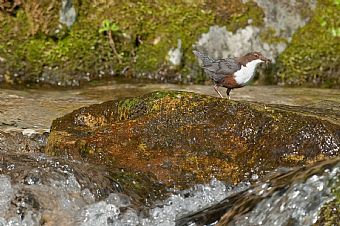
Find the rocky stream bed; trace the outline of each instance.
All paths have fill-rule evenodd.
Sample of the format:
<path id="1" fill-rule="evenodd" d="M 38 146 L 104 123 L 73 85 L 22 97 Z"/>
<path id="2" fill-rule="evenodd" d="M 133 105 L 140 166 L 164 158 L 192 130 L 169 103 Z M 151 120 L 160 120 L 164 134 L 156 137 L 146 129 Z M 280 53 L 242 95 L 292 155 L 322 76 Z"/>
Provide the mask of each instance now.
<path id="1" fill-rule="evenodd" d="M 339 157 L 340 147 L 340 92 L 336 90 L 298 89 L 253 86 L 236 91 L 231 100 L 216 98 L 210 86 L 145 85 L 131 84 L 111 84 L 103 86 L 89 87 L 77 90 L 54 91 L 48 90 L 0 90 L 0 225 L 215 225 L 240 225 L 336 225 L 340 215 L 340 161 Z"/>

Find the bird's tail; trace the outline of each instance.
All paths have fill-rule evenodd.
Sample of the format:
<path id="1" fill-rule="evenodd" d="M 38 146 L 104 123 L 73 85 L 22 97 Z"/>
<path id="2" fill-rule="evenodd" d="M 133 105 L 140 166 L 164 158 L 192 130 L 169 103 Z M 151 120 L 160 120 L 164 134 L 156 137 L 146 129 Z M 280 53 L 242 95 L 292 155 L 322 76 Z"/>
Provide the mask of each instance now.
<path id="1" fill-rule="evenodd" d="M 200 59 L 201 61 L 202 59 L 202 62 L 203 66 L 211 64 L 213 61 L 210 57 L 204 54 L 197 50 L 193 50 L 194 55 Z"/>

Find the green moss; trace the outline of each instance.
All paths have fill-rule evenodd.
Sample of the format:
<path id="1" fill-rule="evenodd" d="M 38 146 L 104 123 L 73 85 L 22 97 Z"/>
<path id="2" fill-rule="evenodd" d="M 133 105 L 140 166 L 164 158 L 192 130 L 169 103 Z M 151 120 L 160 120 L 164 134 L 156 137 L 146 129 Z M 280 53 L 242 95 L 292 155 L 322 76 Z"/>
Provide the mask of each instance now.
<path id="1" fill-rule="evenodd" d="M 305 84 L 313 86 L 334 87 L 340 87 L 340 44 L 339 37 L 333 34 L 332 30 L 340 27 L 340 16 L 339 12 L 340 8 L 340 4 L 335 4 L 335 0 L 327 0 L 323 1 L 319 0 L 317 7 L 311 20 L 307 25 L 296 32 L 293 37 L 292 41 L 286 50 L 278 57 L 276 76 L 278 82 L 291 85 L 298 85 Z"/>
<path id="2" fill-rule="evenodd" d="M 159 68 L 165 63 L 167 54 L 170 48 L 176 47 L 178 38 L 182 40 L 182 46 L 184 51 L 189 50 L 191 55 L 191 48 L 193 43 L 201 33 L 208 30 L 209 25 L 212 25 L 215 16 L 210 12 L 199 10 L 183 1 L 178 1 L 176 5 L 168 1 L 160 1 L 156 4 L 146 1 L 142 1 L 128 9 L 131 19 L 138 18 L 135 26 L 130 26 L 133 32 L 141 37 L 142 45 L 135 50 L 138 57 L 136 62 L 135 69 L 138 72 L 153 72 Z"/>
<path id="3" fill-rule="evenodd" d="M 181 38 L 184 56 L 184 64 L 167 73 L 171 78 L 171 73 L 181 73 L 184 81 L 187 74 L 192 73 L 192 67 L 197 63 L 191 51 L 192 46 L 202 33 L 208 31 L 210 25 L 216 25 L 226 26 L 231 32 L 250 24 L 262 27 L 264 14 L 262 9 L 252 1 L 242 4 L 240 0 L 222 1 L 200 1 L 194 2 L 179 0 L 172 2 L 161 0 L 156 4 L 146 0 L 140 1 L 126 1 L 122 2 L 111 0 L 104 3 L 99 2 L 95 3 L 90 1 L 74 2 L 78 13 L 76 22 L 69 31 L 63 30 L 63 35 L 54 34 L 57 27 L 57 15 L 56 11 L 60 6 L 60 1 L 52 1 L 48 4 L 43 4 L 38 1 L 23 3 L 13 16 L 1 12 L 0 56 L 6 59 L 6 65 L 0 71 L 8 71 L 13 80 L 19 82 L 37 82 L 46 72 L 57 81 L 64 80 L 86 80 L 99 77 L 99 74 L 109 75 L 118 74 L 125 68 L 130 68 L 128 75 L 155 73 L 160 70 L 168 67 L 166 58 L 169 49 L 177 46 L 177 40 Z M 278 60 L 278 65 L 272 69 L 276 82 L 295 85 L 308 83 L 315 86 L 338 87 L 340 83 L 339 55 L 340 45 L 338 34 L 340 20 L 339 15 L 340 6 L 336 0 L 320 1 L 310 23 L 295 34 L 291 43 Z M 122 34 L 114 37 L 118 53 L 123 57 L 121 64 L 110 48 L 106 35 L 98 32 L 102 22 L 107 19 L 121 27 Z M 270 28 L 261 34 L 261 40 L 270 43 L 288 42 L 284 39 L 273 37 L 274 30 Z M 193 79 L 197 84 L 206 81 L 206 76 L 201 72 Z M 47 11 L 52 4 L 54 11 Z M 136 38 L 141 41 L 136 44 Z"/>
<path id="4" fill-rule="evenodd" d="M 168 68 L 166 57 L 169 49 L 177 46 L 177 40 L 181 38 L 184 57 L 184 64 L 166 74 L 181 72 L 185 81 L 185 75 L 191 73 L 192 64 L 196 64 L 196 60 L 191 52 L 192 46 L 202 33 L 207 32 L 210 26 L 218 24 L 232 30 L 247 25 L 251 18 L 254 25 L 262 24 L 263 12 L 254 2 L 250 1 L 245 4 L 241 4 L 240 0 L 236 0 L 229 3 L 222 3 L 223 7 L 227 9 L 232 3 L 232 11 L 228 12 L 228 20 L 224 20 L 224 12 L 212 9 L 219 9 L 221 2 L 199 1 L 194 2 L 181 0 L 171 1 L 161 0 L 156 3 L 147 0 L 137 1 L 120 1 L 112 0 L 104 2 L 74 1 L 77 14 L 76 22 L 69 31 L 64 28 L 58 34 L 54 32 L 60 28 L 57 22 L 60 5 L 60 1 L 51 1 L 45 4 L 39 1 L 34 0 L 21 4 L 14 17 L 0 12 L 4 19 L 1 23 L 3 32 L 0 36 L 1 43 L 5 43 L 3 48 L 0 48 L 0 53 L 7 61 L 5 70 L 9 71 L 11 75 L 15 73 L 21 75 L 14 78 L 19 82 L 34 82 L 39 81 L 43 74 L 51 74 L 47 77 L 54 77 L 57 81 L 62 80 L 97 78 L 99 74 L 118 74 L 125 68 L 130 68 L 127 76 L 139 74 L 155 73 L 163 68 Z M 114 36 L 117 52 L 123 57 L 120 61 L 112 52 L 106 35 L 98 31 L 104 20 L 108 20 L 116 24 L 121 28 L 122 34 Z M 195 82 L 202 82 L 207 78 L 202 74 L 195 78 Z M 86 78 L 83 74 L 90 74 Z M 53 10 L 49 11 L 52 5 Z"/>
<path id="5" fill-rule="evenodd" d="M 159 91 L 151 93 L 148 97 L 144 99 L 140 98 L 127 98 L 122 100 L 118 102 L 117 112 L 118 116 L 118 120 L 123 120 L 135 118 L 139 115 L 143 115 L 147 113 L 156 112 L 160 111 L 160 109 L 165 110 L 172 109 L 176 105 L 177 105 L 179 100 L 186 99 L 187 95 L 185 93 L 169 91 Z M 190 107 L 195 106 L 196 102 L 195 101 L 192 103 L 186 103 L 188 102 L 183 103 L 183 108 L 188 109 Z M 192 104 L 190 105 L 188 107 L 188 104 Z"/>
<path id="6" fill-rule="evenodd" d="M 266 28 L 266 30 L 262 31 L 260 34 L 260 39 L 264 42 L 271 44 L 285 43 L 288 44 L 288 40 L 285 39 L 285 38 L 277 36 L 274 28 L 270 27 L 271 28 Z"/>
<path id="7" fill-rule="evenodd" d="M 0 48 L 0 55 L 6 59 L 6 70 L 13 74 L 17 74 L 13 80 L 18 83 L 24 82 L 27 83 L 34 83 L 39 81 L 46 69 L 49 73 L 47 79 L 51 78 L 57 81 L 70 80 L 74 79 L 79 80 L 87 80 L 89 76 L 98 76 L 100 71 L 109 74 L 112 70 L 112 65 L 116 62 L 110 51 L 106 37 L 98 33 L 96 26 L 87 27 L 80 23 L 75 23 L 70 32 L 58 26 L 52 21 L 45 20 L 33 17 L 27 10 L 36 6 L 36 10 L 41 10 L 48 6 L 41 5 L 36 1 L 31 2 L 26 3 L 16 12 L 15 17 L 5 14 L 1 14 L 5 18 L 1 23 L 4 33 L 0 37 L 1 43 L 4 43 L 3 48 Z M 54 33 L 56 29 L 66 32 L 64 36 Z M 32 23 L 39 19 L 43 20 L 33 27 Z M 52 1 L 51 4 L 58 5 L 57 9 L 59 9 L 59 1 Z M 45 15 L 46 19 L 51 16 Z M 84 74 L 88 74 L 85 78 Z"/>
<path id="8" fill-rule="evenodd" d="M 131 114 L 131 110 L 139 104 L 141 100 L 137 98 L 128 98 L 123 100 L 118 103 L 118 109 L 119 120 L 122 120 L 129 119 L 129 117 Z"/>
<path id="9" fill-rule="evenodd" d="M 340 180 L 337 178 L 334 179 L 335 183 L 331 186 L 332 188 L 332 193 L 334 194 L 335 198 L 335 199 L 325 205 L 324 206 L 321 210 L 319 216 L 320 216 L 317 222 L 314 224 L 315 226 L 320 225 L 328 226 L 337 225 L 340 220 Z"/>
<path id="10" fill-rule="evenodd" d="M 264 13 L 262 9 L 253 1 L 248 1 L 244 3 L 240 0 L 231 0 L 227 1 L 221 0 L 207 0 L 204 7 L 210 10 L 215 13 L 215 23 L 226 26 L 229 31 L 235 32 L 237 29 L 246 27 L 247 25 L 251 24 L 255 26 L 262 26 L 263 24 Z"/>
<path id="11" fill-rule="evenodd" d="M 243 28 L 250 24 L 254 26 L 258 26 L 259 27 L 263 25 L 264 21 L 263 22 L 264 14 L 264 13 L 262 9 L 255 3 L 251 1 L 248 2 L 244 4 L 242 12 L 232 15 L 231 20 L 227 22 L 227 26 L 228 30 L 233 31 L 233 32 L 240 28 Z"/>
<path id="12" fill-rule="evenodd" d="M 18 71 L 25 71 L 26 81 L 33 82 L 40 77 L 44 70 L 44 67 L 51 68 L 57 68 L 58 73 L 55 76 L 59 74 L 60 77 L 55 79 L 63 80 L 77 73 L 79 77 L 86 73 L 97 74 L 101 70 L 108 73 L 111 68 L 111 64 L 115 62 L 114 58 L 111 54 L 107 54 L 110 52 L 109 47 L 105 45 L 106 43 L 105 37 L 98 36 L 97 34 L 92 31 L 81 30 L 81 27 L 75 26 L 74 30 L 71 30 L 66 38 L 56 41 L 46 35 L 42 35 L 38 38 L 31 36 L 19 42 L 8 41 L 5 49 L 10 50 L 10 54 L 6 54 L 6 58 L 9 64 L 7 65 L 9 69 L 15 69 Z M 104 57 L 105 62 L 101 62 Z"/>

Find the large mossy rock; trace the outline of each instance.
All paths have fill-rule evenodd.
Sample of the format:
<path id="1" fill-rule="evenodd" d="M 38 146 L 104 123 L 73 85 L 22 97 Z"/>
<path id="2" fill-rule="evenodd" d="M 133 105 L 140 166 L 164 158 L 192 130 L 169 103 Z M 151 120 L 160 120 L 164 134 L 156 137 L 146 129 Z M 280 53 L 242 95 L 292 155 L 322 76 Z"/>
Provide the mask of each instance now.
<path id="1" fill-rule="evenodd" d="M 81 108 L 58 119 L 54 120 L 46 149 L 47 153 L 98 164 L 104 164 L 113 169 L 120 169 L 150 175 L 154 175 L 157 180 L 168 186 L 186 187 L 201 182 L 207 182 L 213 177 L 234 183 L 247 179 L 260 176 L 278 167 L 284 167 L 297 166 L 334 156 L 339 155 L 340 133 L 340 125 L 328 119 L 327 115 L 307 113 L 304 108 L 285 109 L 283 105 L 269 105 L 240 101 L 239 102 L 191 93 L 183 92 L 155 92 L 144 96 L 113 101 Z"/>

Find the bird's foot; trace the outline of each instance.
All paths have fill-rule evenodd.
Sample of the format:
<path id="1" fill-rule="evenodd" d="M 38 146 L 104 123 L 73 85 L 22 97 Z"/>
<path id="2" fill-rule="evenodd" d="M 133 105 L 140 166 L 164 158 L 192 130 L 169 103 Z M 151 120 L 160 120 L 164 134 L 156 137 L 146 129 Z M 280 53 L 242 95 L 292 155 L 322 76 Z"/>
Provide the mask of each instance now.
<path id="1" fill-rule="evenodd" d="M 215 86 L 213 87 L 216 92 L 218 93 L 221 98 L 223 98 L 222 94 L 219 92 L 218 87 L 217 85 L 213 85 Z"/>

